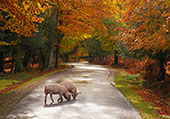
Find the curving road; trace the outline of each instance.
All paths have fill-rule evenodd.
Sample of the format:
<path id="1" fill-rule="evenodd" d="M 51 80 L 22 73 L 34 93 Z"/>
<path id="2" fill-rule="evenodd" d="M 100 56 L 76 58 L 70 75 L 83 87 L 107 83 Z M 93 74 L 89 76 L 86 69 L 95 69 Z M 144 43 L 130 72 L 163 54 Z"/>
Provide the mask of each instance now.
<path id="1" fill-rule="evenodd" d="M 109 71 L 108 69 L 98 65 L 90 65 L 86 63 L 71 63 L 75 66 L 73 68 L 65 72 L 57 73 L 44 83 L 39 86 L 35 89 L 29 94 L 19 103 L 16 106 L 9 114 L 5 119 L 141 119 L 139 114 L 131 105 L 123 95 L 114 87 L 107 81 L 109 75 Z M 68 80 L 73 82 L 82 93 L 77 96 L 77 100 L 67 102 L 65 99 L 63 103 L 57 103 L 58 95 L 54 95 L 53 97 L 55 101 L 53 104 L 50 104 L 51 100 L 48 96 L 47 105 L 44 105 L 44 95 L 43 88 L 46 83 L 58 83 L 64 80 Z"/>

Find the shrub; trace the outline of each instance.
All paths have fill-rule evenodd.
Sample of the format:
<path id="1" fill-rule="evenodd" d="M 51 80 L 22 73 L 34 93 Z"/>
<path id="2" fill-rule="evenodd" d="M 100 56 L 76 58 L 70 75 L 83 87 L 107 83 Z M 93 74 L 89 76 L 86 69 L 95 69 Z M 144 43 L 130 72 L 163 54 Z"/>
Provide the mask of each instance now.
<path id="1" fill-rule="evenodd" d="M 142 77 L 150 83 L 152 83 L 156 81 L 157 81 L 157 79 L 159 75 L 159 67 L 156 63 L 156 62 L 148 58 L 147 58 L 143 61 L 142 65 L 143 63 L 141 70 Z"/>

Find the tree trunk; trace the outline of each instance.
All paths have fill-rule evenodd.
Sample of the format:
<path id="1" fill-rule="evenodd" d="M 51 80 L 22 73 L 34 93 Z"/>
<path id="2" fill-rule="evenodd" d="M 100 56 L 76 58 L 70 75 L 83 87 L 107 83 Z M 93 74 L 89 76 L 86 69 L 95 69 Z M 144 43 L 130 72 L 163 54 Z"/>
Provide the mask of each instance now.
<path id="1" fill-rule="evenodd" d="M 115 50 L 114 59 L 114 65 L 118 65 L 118 54 L 117 50 Z"/>
<path id="2" fill-rule="evenodd" d="M 54 68 L 53 61 L 53 55 L 54 55 L 53 51 L 53 47 L 51 46 L 50 50 L 50 54 L 49 61 L 48 69 L 53 69 Z"/>
<path id="3" fill-rule="evenodd" d="M 0 52 L 0 72 L 4 72 L 4 53 L 2 52 Z"/>
<path id="4" fill-rule="evenodd" d="M 55 68 L 59 68 L 59 43 L 58 45 L 57 43 L 56 48 L 55 61 Z"/>
<path id="5" fill-rule="evenodd" d="M 13 72 L 14 64 L 14 55 L 15 53 L 13 49 L 12 54 L 12 60 L 11 71 L 9 72 Z"/>
<path id="6" fill-rule="evenodd" d="M 164 58 L 161 58 L 159 61 L 160 72 L 159 75 L 159 81 L 165 81 L 165 71 L 166 71 L 164 66 L 165 62 Z"/>
<path id="7" fill-rule="evenodd" d="M 69 58 L 69 55 L 66 54 L 65 57 L 65 61 L 63 62 L 68 62 Z"/>
<path id="8" fill-rule="evenodd" d="M 61 41 L 64 36 L 64 35 L 59 29 L 55 29 L 57 30 L 56 33 L 57 31 L 57 36 L 56 49 L 56 53 L 55 62 L 56 60 L 55 64 L 55 68 L 58 68 L 59 66 L 59 52 L 60 46 L 59 45 Z"/>
<path id="9" fill-rule="evenodd" d="M 16 48 L 15 62 L 15 70 L 13 71 L 18 72 L 22 72 L 23 70 L 23 66 L 21 57 L 22 55 L 21 54 L 21 50 L 19 45 L 17 45 Z"/>
<path id="10" fill-rule="evenodd" d="M 165 66 L 165 55 L 167 54 L 160 52 L 159 55 L 159 69 L 160 67 L 159 79 L 157 80 L 161 81 L 165 81 L 165 71 L 166 73 Z"/>
<path id="11" fill-rule="evenodd" d="M 26 70 L 31 70 L 30 64 L 32 56 L 31 58 L 31 51 L 26 51 L 25 54 L 23 64 Z"/>
<path id="12" fill-rule="evenodd" d="M 48 58 L 49 60 L 48 56 L 49 57 L 47 53 L 42 51 L 40 55 L 41 61 L 41 66 L 42 64 L 41 69 L 42 70 L 43 70 L 47 68 L 48 68 Z"/>

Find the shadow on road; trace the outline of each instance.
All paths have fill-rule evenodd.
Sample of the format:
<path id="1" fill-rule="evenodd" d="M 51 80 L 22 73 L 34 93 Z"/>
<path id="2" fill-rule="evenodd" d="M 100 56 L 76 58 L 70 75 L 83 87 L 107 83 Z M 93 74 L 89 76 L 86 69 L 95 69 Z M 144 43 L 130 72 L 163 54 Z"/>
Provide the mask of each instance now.
<path id="1" fill-rule="evenodd" d="M 73 104 L 77 102 L 76 100 L 72 100 L 70 101 L 66 101 L 58 103 L 56 103 L 44 104 L 45 109 L 46 108 L 49 107 L 53 107 L 66 105 Z"/>

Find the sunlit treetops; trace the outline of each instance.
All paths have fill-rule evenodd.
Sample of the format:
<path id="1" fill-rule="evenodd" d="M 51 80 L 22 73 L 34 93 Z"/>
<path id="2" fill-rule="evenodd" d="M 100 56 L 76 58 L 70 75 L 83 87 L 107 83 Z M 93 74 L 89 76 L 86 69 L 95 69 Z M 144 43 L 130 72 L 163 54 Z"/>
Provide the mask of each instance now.
<path id="1" fill-rule="evenodd" d="M 39 16 L 40 13 L 45 11 L 49 6 L 47 2 L 47 0 L 1 0 L 0 3 L 0 22 L 2 22 L 4 23 L 4 27 L 3 25 L 2 30 L 9 29 L 13 32 L 19 33 L 17 34 L 19 35 L 28 36 L 32 35 L 32 32 L 38 32 L 36 28 L 37 23 L 42 23 L 42 22 L 44 19 Z"/>
<path id="2" fill-rule="evenodd" d="M 60 5 L 61 6 L 60 9 L 62 13 L 59 19 L 61 21 L 61 25 L 57 27 L 60 29 L 65 33 L 68 34 L 72 32 L 73 33 L 80 32 L 91 33 L 95 31 L 96 30 L 100 31 L 103 30 L 103 31 L 106 30 L 106 29 L 102 21 L 106 17 L 112 17 L 115 15 L 117 8 L 113 9 L 113 2 L 110 1 L 106 2 L 98 0 L 89 0 L 79 1 L 72 0 L 65 2 L 61 2 Z"/>
<path id="3" fill-rule="evenodd" d="M 119 10 L 117 6 L 116 5 L 116 1 L 108 0 L 100 1 L 102 0 L 65 0 L 67 1 L 61 0 L 7 0 L 1 0 L 0 3 L 0 21 L 4 23 L 4 27 L 1 27 L 2 30 L 9 29 L 13 32 L 15 32 L 19 35 L 27 36 L 27 37 L 32 35 L 32 32 L 38 32 L 37 28 L 35 27 L 39 25 L 36 23 L 41 23 L 44 19 L 40 17 L 40 13 L 44 12 L 48 9 L 53 9 L 55 6 L 57 9 L 57 16 L 56 18 L 57 22 L 56 27 L 61 30 L 64 34 L 70 34 L 80 32 L 91 33 L 95 31 L 96 30 L 101 31 L 105 31 L 107 30 L 104 25 L 102 21 L 105 17 L 111 17 L 113 18 Z"/>

